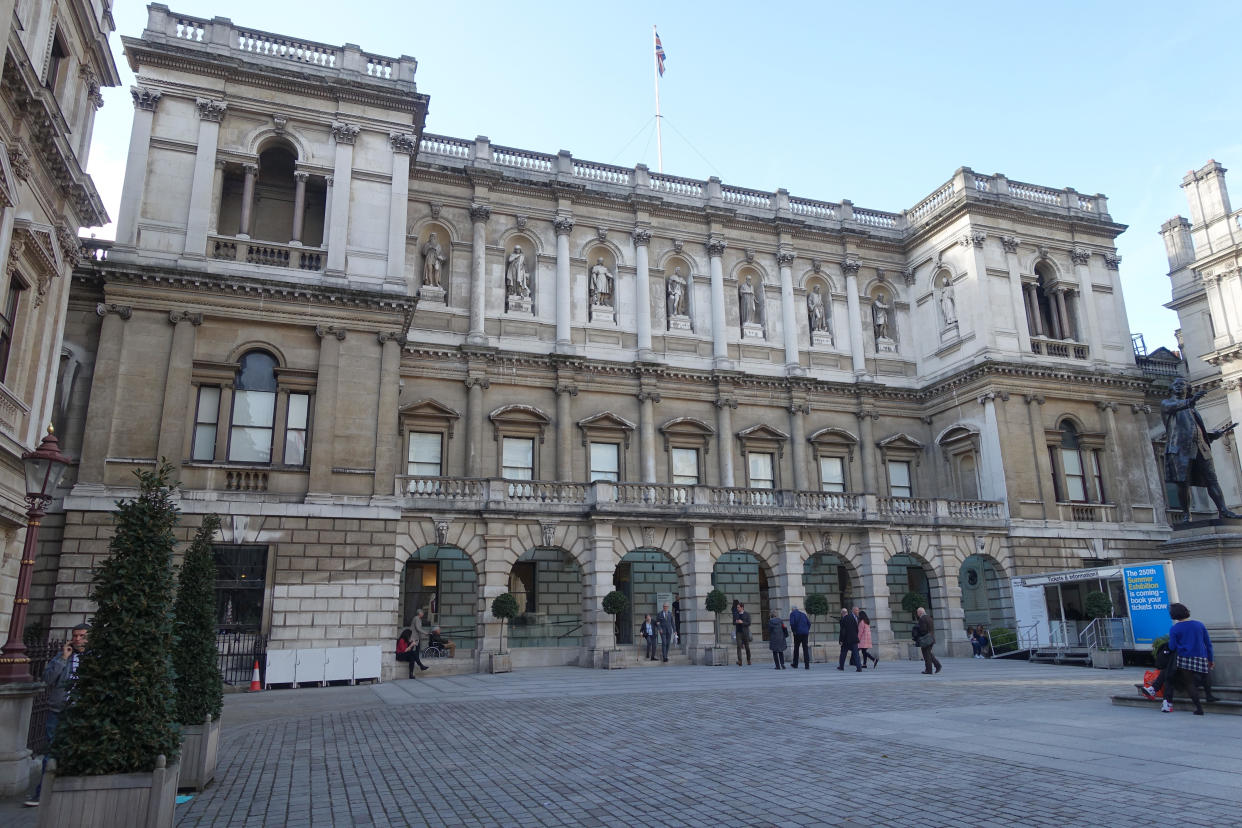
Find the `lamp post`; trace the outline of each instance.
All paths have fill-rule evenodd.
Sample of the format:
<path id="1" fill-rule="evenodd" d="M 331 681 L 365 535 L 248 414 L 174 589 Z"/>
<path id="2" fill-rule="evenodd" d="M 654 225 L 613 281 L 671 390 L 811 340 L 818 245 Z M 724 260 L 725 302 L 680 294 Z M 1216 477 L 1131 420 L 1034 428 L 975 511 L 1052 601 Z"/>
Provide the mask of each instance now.
<path id="1" fill-rule="evenodd" d="M 0 685 L 33 681 L 22 635 L 27 615 L 39 526 L 55 490 L 70 460 L 60 453 L 58 442 L 50 426 L 38 449 L 22 453 L 22 457 L 26 478 L 27 528 L 7 639 L 0 654 Z"/>

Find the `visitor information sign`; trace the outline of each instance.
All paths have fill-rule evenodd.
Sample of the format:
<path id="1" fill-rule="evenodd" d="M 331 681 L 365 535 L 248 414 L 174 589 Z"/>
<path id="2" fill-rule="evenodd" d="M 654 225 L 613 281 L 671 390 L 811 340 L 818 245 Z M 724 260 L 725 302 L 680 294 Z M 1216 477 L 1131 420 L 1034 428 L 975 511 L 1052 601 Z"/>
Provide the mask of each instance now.
<path id="1" fill-rule="evenodd" d="M 1049 621 L 1043 586 L 1027 586 L 1022 577 L 1015 577 L 1010 580 L 1013 595 L 1016 621 L 1018 627 L 1019 647 L 1024 648 L 1032 645 L 1039 646 L 1049 646 L 1051 639 Z M 1029 638 L 1033 631 L 1034 639 Z"/>
<path id="2" fill-rule="evenodd" d="M 1164 565 L 1157 563 L 1123 567 L 1123 574 L 1135 646 L 1139 648 L 1150 647 L 1155 639 L 1168 634 L 1171 622 L 1168 612 L 1169 598 Z"/>

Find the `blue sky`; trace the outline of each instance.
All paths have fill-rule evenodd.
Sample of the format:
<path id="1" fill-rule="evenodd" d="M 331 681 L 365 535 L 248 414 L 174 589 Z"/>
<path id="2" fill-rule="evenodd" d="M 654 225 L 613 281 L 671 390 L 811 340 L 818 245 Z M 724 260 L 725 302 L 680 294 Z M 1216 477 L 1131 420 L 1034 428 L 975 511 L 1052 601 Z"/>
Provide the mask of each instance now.
<path id="1" fill-rule="evenodd" d="M 964 166 L 1030 183 L 1108 195 L 1112 218 L 1130 226 L 1117 242 L 1132 331 L 1145 333 L 1149 348 L 1173 344 L 1176 316 L 1160 306 L 1170 298 L 1160 223 L 1187 211 L 1180 178 L 1212 158 L 1238 169 L 1231 182 L 1242 204 L 1242 95 L 1234 48 L 1242 23 L 1242 4 L 1234 2 L 847 3 L 637 2 L 604 5 L 579 2 L 375 2 L 168 0 L 172 11 L 202 17 L 226 16 L 239 25 L 330 44 L 355 43 L 367 52 L 417 57 L 419 90 L 431 97 L 427 131 L 467 138 L 482 134 L 499 144 L 617 164 L 656 163 L 651 26 L 657 23 L 668 58 L 661 89 L 665 172 L 695 178 L 717 175 L 729 184 L 763 190 L 786 188 L 796 195 L 892 211 L 910 208 Z M 112 216 L 116 215 L 132 110 L 127 90 L 133 79 L 121 55 L 120 35 L 138 36 L 147 21 L 144 2 L 117 0 L 114 47 L 124 86 L 108 90 L 97 122 L 90 167 Z"/>

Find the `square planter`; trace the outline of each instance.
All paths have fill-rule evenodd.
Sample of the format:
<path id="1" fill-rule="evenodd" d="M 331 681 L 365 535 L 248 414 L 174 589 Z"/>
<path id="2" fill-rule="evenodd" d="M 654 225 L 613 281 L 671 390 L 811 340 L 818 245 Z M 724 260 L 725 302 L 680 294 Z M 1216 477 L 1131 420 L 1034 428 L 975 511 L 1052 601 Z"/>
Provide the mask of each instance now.
<path id="1" fill-rule="evenodd" d="M 1121 650 L 1091 650 L 1091 665 L 1096 668 L 1107 669 L 1119 669 L 1124 666 L 1123 653 Z"/>
<path id="2" fill-rule="evenodd" d="M 179 763 L 166 767 L 164 756 L 159 756 L 155 770 L 148 773 L 115 774 L 94 776 L 58 777 L 55 771 L 55 760 L 50 760 L 44 777 L 38 817 L 40 828 L 58 828 L 63 825 L 78 828 L 168 828 L 172 826 L 179 773 Z"/>
<path id="3" fill-rule="evenodd" d="M 489 672 L 494 674 L 511 672 L 512 668 L 511 659 L 509 653 L 494 653 L 489 655 Z"/>
<path id="4" fill-rule="evenodd" d="M 216 768 L 221 724 L 219 716 L 215 720 L 209 719 L 202 725 L 182 727 L 182 748 L 181 752 L 179 788 L 200 791 L 206 788 L 214 778 Z"/>
<path id="5" fill-rule="evenodd" d="M 704 665 L 709 666 L 723 666 L 727 664 L 729 651 L 727 647 L 720 645 L 712 645 L 704 648 Z"/>
<path id="6" fill-rule="evenodd" d="M 602 663 L 603 669 L 621 669 L 627 667 L 625 651 L 618 649 L 604 650 Z"/>

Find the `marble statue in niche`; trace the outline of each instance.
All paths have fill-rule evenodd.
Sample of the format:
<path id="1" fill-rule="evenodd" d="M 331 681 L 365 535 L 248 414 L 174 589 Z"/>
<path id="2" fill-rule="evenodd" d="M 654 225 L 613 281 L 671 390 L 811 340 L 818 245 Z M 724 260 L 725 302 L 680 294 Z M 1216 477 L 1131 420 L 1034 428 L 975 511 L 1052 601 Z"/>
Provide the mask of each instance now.
<path id="1" fill-rule="evenodd" d="M 762 283 L 757 289 L 752 283 L 752 277 L 748 274 L 738 288 L 739 318 L 744 338 L 755 338 L 762 339 L 764 335 L 763 324 Z"/>
<path id="2" fill-rule="evenodd" d="M 614 299 L 614 291 L 615 281 L 613 275 L 604 264 L 603 258 L 599 256 L 595 265 L 591 267 L 588 273 L 588 282 L 590 309 L 590 319 L 594 321 L 615 322 Z"/>
<path id="3" fill-rule="evenodd" d="M 824 295 L 821 285 L 815 284 L 807 295 L 807 308 L 809 329 L 811 334 L 812 345 L 832 345 L 833 341 L 829 313 L 829 304 Z"/>
<path id="4" fill-rule="evenodd" d="M 511 254 L 507 257 L 505 273 L 506 305 L 508 311 L 530 313 L 532 308 L 531 291 L 525 255 L 520 245 L 515 245 Z"/>
<path id="5" fill-rule="evenodd" d="M 886 298 L 884 292 L 878 292 L 873 300 L 872 305 L 873 326 L 877 353 L 895 353 L 897 349 L 895 340 L 893 336 L 894 331 L 891 322 L 892 306 L 886 302 Z"/>
<path id="6" fill-rule="evenodd" d="M 422 248 L 423 263 L 419 296 L 423 301 L 440 302 L 445 302 L 445 293 L 442 283 L 443 266 L 447 260 L 442 247 L 438 241 L 437 234 L 433 231 Z"/>
<path id="7" fill-rule="evenodd" d="M 944 326 L 948 327 L 957 324 L 958 320 L 955 296 L 955 290 L 947 276 L 945 278 L 939 291 L 938 300 L 941 311 Z"/>
<path id="8" fill-rule="evenodd" d="M 688 314 L 687 301 L 688 282 L 682 274 L 679 266 L 675 266 L 672 275 L 667 278 L 666 285 L 668 324 L 670 330 L 689 330 L 690 326 Z"/>

